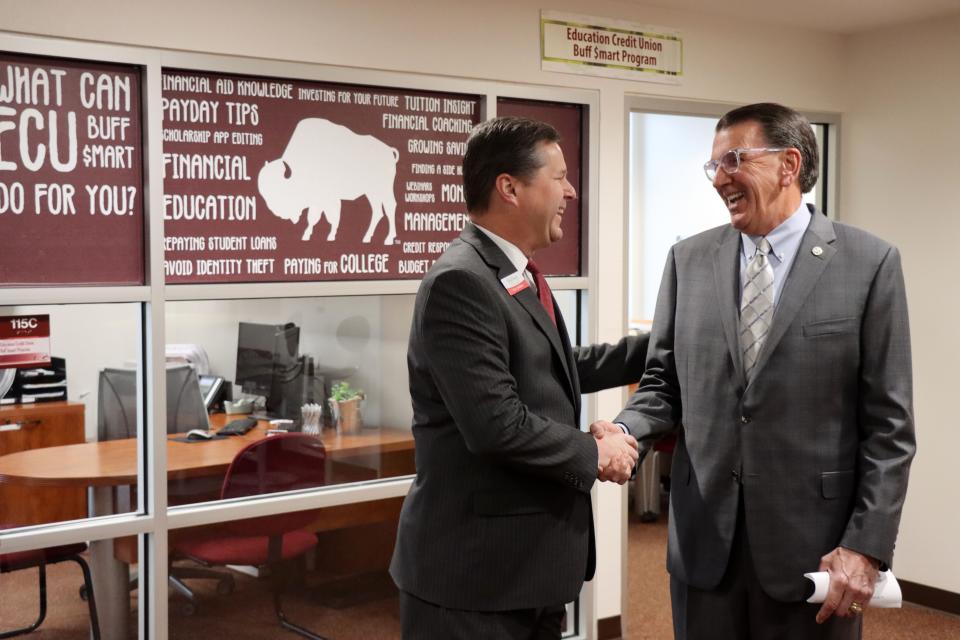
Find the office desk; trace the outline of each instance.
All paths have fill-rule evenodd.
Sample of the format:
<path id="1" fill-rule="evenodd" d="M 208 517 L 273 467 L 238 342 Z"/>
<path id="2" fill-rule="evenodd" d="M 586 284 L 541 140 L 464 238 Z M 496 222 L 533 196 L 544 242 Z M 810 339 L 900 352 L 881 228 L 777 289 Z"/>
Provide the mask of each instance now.
<path id="1" fill-rule="evenodd" d="M 76 402 L 57 401 L 0 406 L 0 457 L 17 452 L 36 449 L 84 442 L 84 404 Z M 87 501 L 84 487 L 29 487 L 4 484 L 0 486 L 0 523 L 6 524 L 29 525 L 61 521 L 87 517 Z"/>
<path id="2" fill-rule="evenodd" d="M 137 439 L 122 439 L 33 449 L 0 456 L 0 482 L 29 487 L 92 487 L 92 516 L 116 513 L 113 488 L 137 484 Z M 414 472 L 413 456 L 414 442 L 410 431 L 386 428 L 365 430 L 357 435 L 340 435 L 328 430 L 321 437 L 327 449 L 329 482 L 342 482 L 370 477 L 390 477 Z M 172 481 L 190 478 L 222 476 L 235 456 L 244 446 L 265 436 L 268 424 L 262 421 L 245 435 L 210 441 L 178 442 L 168 439 L 167 446 L 168 479 Z M 129 612 L 128 565 L 115 557 L 113 539 L 91 543 L 91 560 L 97 600 L 108 605 L 99 613 L 105 638 L 125 638 Z M 331 508 L 332 520 L 340 527 L 393 516 L 399 510 L 399 499 L 370 509 L 351 510 L 349 505 Z M 239 415 L 211 415 L 211 428 L 218 429 Z"/>
<path id="3" fill-rule="evenodd" d="M 0 457 L 0 482 L 29 486 L 80 486 L 95 487 L 135 485 L 137 481 L 137 439 L 122 439 L 31 449 Z M 195 442 L 177 442 L 168 438 L 167 447 L 168 480 L 207 476 L 224 475 L 231 461 L 244 446 L 265 436 L 268 424 L 263 420 L 245 435 L 216 440 Z M 393 465 L 403 465 L 404 453 L 412 455 L 413 439 L 410 431 L 387 428 L 365 430 L 357 435 L 338 435 L 331 430 L 325 430 L 321 436 L 331 461 L 342 461 L 367 456 L 381 456 L 398 453 L 399 460 L 390 460 L 391 468 L 385 469 L 381 477 L 395 475 Z M 211 415 L 211 427 L 216 430 L 236 416 Z M 413 472 L 399 468 L 405 473 Z"/>

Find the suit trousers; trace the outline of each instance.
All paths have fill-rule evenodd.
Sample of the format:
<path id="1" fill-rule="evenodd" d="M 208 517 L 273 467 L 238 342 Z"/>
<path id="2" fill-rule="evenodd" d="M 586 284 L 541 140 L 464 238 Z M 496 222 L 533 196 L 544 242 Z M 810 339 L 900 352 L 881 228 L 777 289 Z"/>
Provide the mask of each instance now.
<path id="1" fill-rule="evenodd" d="M 565 609 L 564 605 L 540 608 L 488 612 L 450 609 L 427 602 L 401 590 L 399 594 L 402 640 L 480 640 L 556 640 L 560 639 Z"/>
<path id="2" fill-rule="evenodd" d="M 821 605 L 802 602 L 783 602 L 775 600 L 766 594 L 757 579 L 754 569 L 745 522 L 743 500 L 741 495 L 736 528 L 727 569 L 719 585 L 712 590 L 703 590 L 692 587 L 671 576 L 670 583 L 675 640 L 860 640 L 862 631 L 861 616 L 845 618 L 832 617 L 819 626 L 814 619 Z"/>

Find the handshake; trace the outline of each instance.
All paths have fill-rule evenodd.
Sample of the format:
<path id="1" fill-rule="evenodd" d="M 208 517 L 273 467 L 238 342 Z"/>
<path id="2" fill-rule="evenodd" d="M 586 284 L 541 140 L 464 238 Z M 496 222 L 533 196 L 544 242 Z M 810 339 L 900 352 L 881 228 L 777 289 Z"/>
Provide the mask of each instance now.
<path id="1" fill-rule="evenodd" d="M 599 420 L 590 425 L 590 432 L 595 438 L 598 450 L 598 479 L 623 484 L 631 478 L 633 470 L 639 458 L 638 443 L 634 437 L 625 433 L 621 427 L 608 421 Z"/>

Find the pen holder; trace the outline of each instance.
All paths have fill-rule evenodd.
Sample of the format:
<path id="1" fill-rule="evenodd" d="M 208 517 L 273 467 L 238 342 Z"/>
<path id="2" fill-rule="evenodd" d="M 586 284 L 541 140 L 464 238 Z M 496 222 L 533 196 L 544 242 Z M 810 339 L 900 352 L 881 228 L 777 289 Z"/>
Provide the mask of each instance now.
<path id="1" fill-rule="evenodd" d="M 345 400 L 339 400 L 330 399 L 329 404 L 338 433 L 343 434 L 354 434 L 359 433 L 362 427 L 361 403 L 363 396 L 361 395 L 356 397 Z"/>
<path id="2" fill-rule="evenodd" d="M 321 427 L 322 405 L 313 403 L 302 405 L 301 410 L 302 421 L 301 428 L 302 433 L 319 436 L 321 432 Z"/>

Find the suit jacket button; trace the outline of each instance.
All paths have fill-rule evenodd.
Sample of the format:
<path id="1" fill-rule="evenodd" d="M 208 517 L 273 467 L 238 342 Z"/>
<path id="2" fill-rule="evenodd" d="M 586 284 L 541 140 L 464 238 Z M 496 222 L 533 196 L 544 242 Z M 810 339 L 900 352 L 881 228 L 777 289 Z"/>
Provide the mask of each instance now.
<path id="1" fill-rule="evenodd" d="M 750 423 L 751 421 L 751 419 L 747 416 L 743 415 L 745 416 L 741 416 L 741 423 L 746 424 Z"/>

